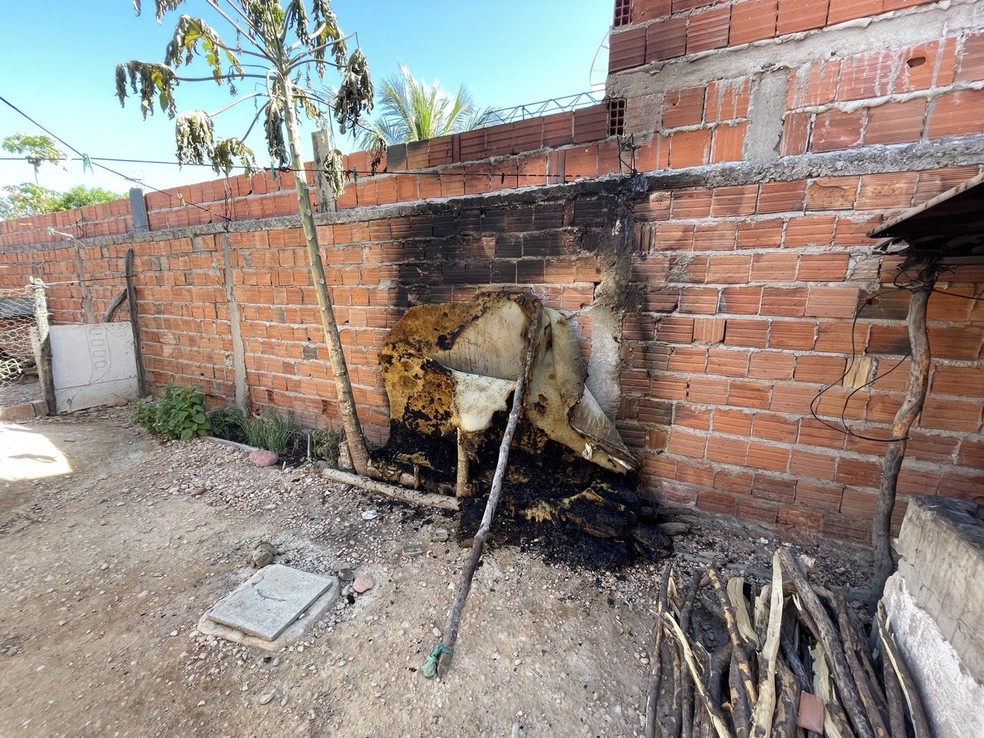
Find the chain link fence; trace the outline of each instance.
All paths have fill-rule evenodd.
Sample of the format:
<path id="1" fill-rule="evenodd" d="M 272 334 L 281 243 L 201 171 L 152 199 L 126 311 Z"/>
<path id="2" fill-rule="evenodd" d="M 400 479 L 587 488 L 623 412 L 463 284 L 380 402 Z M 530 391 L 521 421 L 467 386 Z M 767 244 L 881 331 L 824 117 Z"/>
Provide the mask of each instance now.
<path id="1" fill-rule="evenodd" d="M 0 289 L 0 386 L 6 385 L 22 381 L 26 376 L 35 376 L 37 372 L 32 348 L 31 331 L 35 324 L 34 298 L 26 287 L 19 289 Z"/>

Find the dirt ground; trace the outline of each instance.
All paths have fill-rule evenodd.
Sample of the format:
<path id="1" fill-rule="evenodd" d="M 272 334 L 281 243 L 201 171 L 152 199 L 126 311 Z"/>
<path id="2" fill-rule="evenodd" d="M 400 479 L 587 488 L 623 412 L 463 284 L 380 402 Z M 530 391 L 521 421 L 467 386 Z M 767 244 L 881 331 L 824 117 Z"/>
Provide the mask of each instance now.
<path id="1" fill-rule="evenodd" d="M 593 571 L 545 561 L 537 551 L 493 545 L 475 577 L 450 674 L 444 682 L 424 679 L 419 669 L 440 635 L 467 550 L 438 539 L 455 524 L 450 515 L 399 507 L 356 489 L 324 482 L 317 469 L 255 468 L 244 452 L 203 440 L 162 444 L 130 424 L 128 408 L 0 425 L 0 634 L 0 736 L 512 736 L 563 736 L 642 736 L 656 588 L 663 563 L 639 562 L 618 571 Z M 282 549 L 278 562 L 325 574 L 347 567 L 373 575 L 377 586 L 325 615 L 299 643 L 275 654 L 199 635 L 195 624 L 206 609 L 251 575 L 246 556 L 263 539 Z M 778 541 L 765 530 L 704 519 L 697 532 L 676 539 L 675 565 L 685 569 L 715 558 L 752 575 L 765 570 Z M 813 542 L 806 552 L 823 556 L 817 570 L 831 585 L 863 582 L 869 564 L 856 549 Z M 365 521 L 360 513 L 372 509 L 378 517 Z"/>

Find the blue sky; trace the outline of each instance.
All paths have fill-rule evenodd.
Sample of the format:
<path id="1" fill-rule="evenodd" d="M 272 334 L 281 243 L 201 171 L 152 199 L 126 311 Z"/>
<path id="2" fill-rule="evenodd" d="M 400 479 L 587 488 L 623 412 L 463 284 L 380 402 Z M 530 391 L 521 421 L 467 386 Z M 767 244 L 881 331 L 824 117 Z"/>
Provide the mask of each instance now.
<path id="1" fill-rule="evenodd" d="M 333 5 L 344 33 L 356 32 L 376 80 L 396 73 L 400 63 L 406 64 L 414 76 L 452 91 L 465 84 L 482 107 L 501 108 L 586 91 L 592 82 L 603 82 L 607 56 L 604 51 L 594 60 L 611 22 L 612 0 L 335 0 Z M 174 161 L 173 122 L 160 112 L 144 121 L 133 98 L 121 109 L 114 92 L 114 65 L 133 58 L 160 62 L 179 13 L 201 16 L 225 37 L 221 23 L 202 0 L 189 0 L 158 26 L 153 16 L 153 0 L 144 0 L 144 14 L 137 18 L 129 0 L 35 2 L 5 1 L 0 29 L 0 95 L 82 152 L 92 156 Z M 40 184 L 58 190 L 82 183 L 125 192 L 132 184 L 106 173 L 83 173 L 80 160 L 62 166 L 44 165 Z M 211 178 L 210 168 L 108 163 L 112 167 L 159 188 Z M 200 107 L 213 112 L 230 101 L 226 88 L 206 83 L 180 85 L 176 94 L 178 111 Z M 0 139 L 13 133 L 42 133 L 39 129 L 0 102 Z M 240 111 L 217 117 L 217 136 L 241 136 L 250 115 L 248 101 Z M 0 186 L 33 180 L 33 171 L 27 163 L 0 161 Z M 260 164 L 268 162 L 259 139 L 253 142 Z M 305 136 L 306 157 L 310 155 L 309 137 Z"/>

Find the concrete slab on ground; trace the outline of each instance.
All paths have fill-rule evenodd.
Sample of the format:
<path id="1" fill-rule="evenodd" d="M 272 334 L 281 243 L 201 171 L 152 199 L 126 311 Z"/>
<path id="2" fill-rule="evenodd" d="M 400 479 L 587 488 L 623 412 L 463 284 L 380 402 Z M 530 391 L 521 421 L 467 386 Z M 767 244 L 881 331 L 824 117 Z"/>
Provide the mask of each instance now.
<path id="1" fill-rule="evenodd" d="M 337 578 L 302 571 L 278 564 L 273 564 L 260 570 L 238 588 L 217 603 L 201 620 L 207 627 L 208 621 L 262 641 L 271 642 L 275 641 L 316 603 L 321 610 L 337 601 L 339 590 Z"/>

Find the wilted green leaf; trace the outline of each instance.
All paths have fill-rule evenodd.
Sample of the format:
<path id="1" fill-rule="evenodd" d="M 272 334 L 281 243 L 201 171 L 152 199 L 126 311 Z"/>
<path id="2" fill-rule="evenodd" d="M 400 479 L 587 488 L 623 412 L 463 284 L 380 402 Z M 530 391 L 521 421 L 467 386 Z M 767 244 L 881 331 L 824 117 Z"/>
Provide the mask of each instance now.
<path id="1" fill-rule="evenodd" d="M 173 119 L 176 113 L 173 95 L 173 88 L 176 84 L 174 71 L 164 64 L 154 64 L 135 60 L 116 66 L 116 92 L 121 104 L 125 105 L 127 78 L 132 92 L 140 95 L 142 112 L 145 119 L 148 112 L 154 114 L 154 98 L 158 96 L 160 107 Z"/>
<path id="2" fill-rule="evenodd" d="M 201 110 L 196 110 L 180 114 L 176 119 L 175 130 L 177 149 L 177 158 L 180 164 L 192 163 L 203 164 L 212 162 L 214 155 L 213 121 L 208 114 Z"/>
<path id="3" fill-rule="evenodd" d="M 224 173 L 227 177 L 236 166 L 236 160 L 244 170 L 244 174 L 251 176 L 258 172 L 253 151 L 240 139 L 236 138 L 220 139 L 215 145 L 212 160 L 213 169 L 217 173 Z"/>
<path id="4" fill-rule="evenodd" d="M 203 19 L 182 15 L 178 20 L 173 38 L 168 44 L 165 55 L 165 64 L 172 66 L 187 65 L 193 63 L 200 42 L 207 63 L 211 67 L 213 76 L 221 85 L 223 73 L 219 55 L 219 50 L 225 50 L 226 57 L 235 73 L 242 74 L 243 69 L 237 56 L 231 53 L 218 35 Z"/>
<path id="5" fill-rule="evenodd" d="M 357 48 L 350 57 L 343 80 L 335 96 L 335 118 L 343 135 L 348 130 L 354 128 L 363 113 L 371 111 L 373 103 L 373 84 L 370 76 L 367 62 L 361 50 Z"/>

